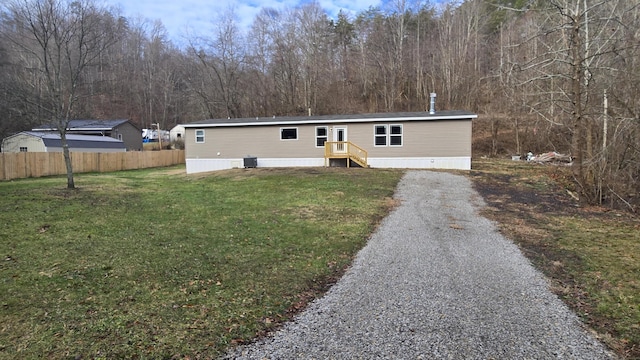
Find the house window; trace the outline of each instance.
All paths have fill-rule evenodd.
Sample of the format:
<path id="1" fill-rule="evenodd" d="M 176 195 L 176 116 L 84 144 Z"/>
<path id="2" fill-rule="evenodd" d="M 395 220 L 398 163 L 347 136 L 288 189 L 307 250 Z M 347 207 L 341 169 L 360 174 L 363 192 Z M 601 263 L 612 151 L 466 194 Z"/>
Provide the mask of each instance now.
<path id="1" fill-rule="evenodd" d="M 204 130 L 200 129 L 195 131 L 196 143 L 204 143 L 205 141 L 205 134 Z"/>
<path id="2" fill-rule="evenodd" d="M 324 147 L 326 141 L 328 141 L 328 127 L 324 126 L 320 127 L 316 127 L 316 147 Z"/>
<path id="3" fill-rule="evenodd" d="M 375 125 L 374 128 L 374 146 L 386 146 L 387 144 L 387 125 Z"/>
<path id="4" fill-rule="evenodd" d="M 402 125 L 398 124 L 399 125 L 390 125 L 389 128 L 390 129 L 389 133 L 389 145 L 392 146 L 402 146 L 403 144 L 403 129 Z"/>
<path id="5" fill-rule="evenodd" d="M 28 151 L 27 147 L 20 147 L 19 150 L 21 152 L 28 152 Z"/>
<path id="6" fill-rule="evenodd" d="M 118 134 L 118 136 L 117 134 L 118 140 L 123 141 L 123 135 L 122 134 Z"/>
<path id="7" fill-rule="evenodd" d="M 298 138 L 298 129 L 296 128 L 280 128 L 280 139 L 283 140 L 297 140 Z"/>
<path id="8" fill-rule="evenodd" d="M 389 125 L 374 125 L 374 146 L 380 147 L 385 146 L 391 146 L 398 147 L 403 145 L 403 126 L 400 124 L 393 124 Z"/>

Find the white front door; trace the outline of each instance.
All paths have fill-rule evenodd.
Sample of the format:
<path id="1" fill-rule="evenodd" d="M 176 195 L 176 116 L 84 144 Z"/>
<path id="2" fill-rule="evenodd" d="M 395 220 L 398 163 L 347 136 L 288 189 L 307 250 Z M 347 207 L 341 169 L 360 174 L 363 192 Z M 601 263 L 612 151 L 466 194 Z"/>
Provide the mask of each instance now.
<path id="1" fill-rule="evenodd" d="M 334 146 L 334 152 L 339 153 L 341 153 L 346 152 L 346 147 L 344 143 L 345 142 L 347 141 L 347 128 L 345 127 L 334 127 L 333 130 L 333 142 L 337 142 Z"/>

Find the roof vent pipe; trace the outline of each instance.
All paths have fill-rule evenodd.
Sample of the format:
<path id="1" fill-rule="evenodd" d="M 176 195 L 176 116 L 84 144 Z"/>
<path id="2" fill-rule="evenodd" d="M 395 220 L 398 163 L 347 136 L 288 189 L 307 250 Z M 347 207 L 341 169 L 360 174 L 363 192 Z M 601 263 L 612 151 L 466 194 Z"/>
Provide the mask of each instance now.
<path id="1" fill-rule="evenodd" d="M 430 93 L 430 105 L 429 114 L 435 114 L 436 110 L 435 109 L 435 105 L 436 93 Z"/>

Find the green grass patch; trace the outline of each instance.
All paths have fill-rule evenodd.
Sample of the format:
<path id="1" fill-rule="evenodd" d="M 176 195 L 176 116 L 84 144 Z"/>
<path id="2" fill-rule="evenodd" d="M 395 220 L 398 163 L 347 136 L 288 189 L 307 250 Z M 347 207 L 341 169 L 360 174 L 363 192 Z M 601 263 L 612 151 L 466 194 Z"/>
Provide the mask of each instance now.
<path id="1" fill-rule="evenodd" d="M 196 176 L 184 176 L 184 167 L 103 174 L 76 174 L 77 191 L 64 190 L 65 180 L 59 177 L 0 182 L 0 358 L 127 358 L 216 357 L 232 343 L 247 340 L 277 324 L 311 290 L 320 288 L 343 270 L 393 203 L 390 199 L 402 172 L 388 170 L 356 169 L 243 169 Z"/>
<path id="2" fill-rule="evenodd" d="M 573 217 L 550 218 L 549 230 L 554 234 L 552 244 L 558 251 L 573 255 L 568 261 L 556 260 L 554 266 L 563 268 L 570 278 L 574 279 L 580 290 L 577 295 L 575 287 L 566 287 L 560 292 L 578 308 L 578 314 L 587 320 L 592 319 L 599 331 L 608 332 L 620 343 L 621 348 L 637 349 L 640 344 L 640 233 L 638 224 L 615 220 Z M 585 307 L 581 302 L 588 302 Z"/>

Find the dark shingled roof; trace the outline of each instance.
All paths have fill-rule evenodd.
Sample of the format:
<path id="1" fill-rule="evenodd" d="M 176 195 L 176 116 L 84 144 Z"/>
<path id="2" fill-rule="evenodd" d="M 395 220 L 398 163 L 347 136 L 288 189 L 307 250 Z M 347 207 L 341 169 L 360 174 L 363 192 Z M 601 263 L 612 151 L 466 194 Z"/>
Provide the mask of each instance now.
<path id="1" fill-rule="evenodd" d="M 477 118 L 476 114 L 464 111 L 439 111 L 434 114 L 427 112 L 380 113 L 362 114 L 338 115 L 306 116 L 293 116 L 249 118 L 210 119 L 182 125 L 185 127 L 212 127 L 235 126 L 251 126 L 289 124 L 338 123 L 372 122 L 393 121 L 426 121 L 449 120 L 466 120 Z"/>

